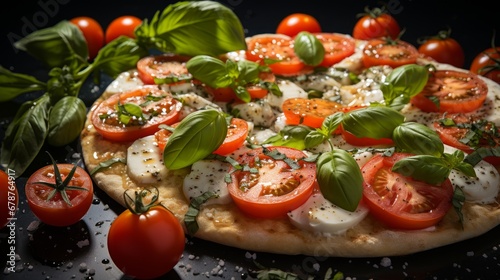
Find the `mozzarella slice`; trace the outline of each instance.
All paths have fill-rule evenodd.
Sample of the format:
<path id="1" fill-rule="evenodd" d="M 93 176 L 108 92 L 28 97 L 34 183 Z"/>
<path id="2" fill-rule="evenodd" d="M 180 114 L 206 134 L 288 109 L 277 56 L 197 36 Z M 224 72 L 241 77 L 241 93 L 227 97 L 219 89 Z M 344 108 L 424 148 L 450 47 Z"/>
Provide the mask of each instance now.
<path id="1" fill-rule="evenodd" d="M 232 201 L 229 194 L 225 180 L 225 176 L 228 172 L 230 168 L 230 164 L 216 160 L 201 160 L 194 163 L 191 167 L 191 172 L 185 177 L 183 185 L 183 193 L 188 200 L 199 196 L 206 192 L 211 191 L 218 195 L 218 198 L 211 198 L 205 203 L 206 205 L 213 204 L 226 204 Z"/>
<path id="2" fill-rule="evenodd" d="M 288 216 L 292 224 L 293 224 L 299 228 L 310 231 L 334 234 L 341 234 L 356 225 L 365 218 L 369 211 L 367 207 L 364 204 L 360 203 L 357 209 L 353 212 L 345 210 L 333 204 L 329 201 L 325 199 L 321 193 L 315 193 L 302 205 L 288 213 Z"/>
<path id="3" fill-rule="evenodd" d="M 273 94 L 267 94 L 265 98 L 266 103 L 270 104 L 272 107 L 277 108 L 281 111 L 282 104 L 286 99 L 295 98 L 308 98 L 308 93 L 303 89 L 296 84 L 291 81 L 287 80 L 281 80 L 276 82 L 282 93 L 282 96 L 277 96 Z"/>
<path id="4" fill-rule="evenodd" d="M 276 119 L 276 114 L 272 108 L 269 103 L 259 100 L 261 101 L 236 104 L 233 107 L 233 109 L 239 112 L 239 117 L 249 122 L 253 122 L 255 126 L 269 127 L 273 124 Z"/>
<path id="5" fill-rule="evenodd" d="M 154 135 L 143 137 L 133 142 L 131 146 L 127 150 L 127 171 L 130 178 L 138 183 L 147 184 L 151 184 L 157 182 L 165 177 L 167 170 L 163 163 L 160 151 L 156 142 Z"/>

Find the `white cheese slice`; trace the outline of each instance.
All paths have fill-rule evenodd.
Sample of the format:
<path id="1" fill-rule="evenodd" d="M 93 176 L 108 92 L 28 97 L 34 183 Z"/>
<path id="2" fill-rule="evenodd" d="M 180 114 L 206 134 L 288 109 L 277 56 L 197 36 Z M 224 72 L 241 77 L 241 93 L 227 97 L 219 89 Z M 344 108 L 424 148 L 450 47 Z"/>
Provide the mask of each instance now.
<path id="1" fill-rule="evenodd" d="M 232 201 L 229 194 L 225 180 L 225 177 L 231 167 L 230 164 L 217 160 L 201 160 L 194 163 L 191 167 L 191 171 L 184 179 L 183 188 L 183 192 L 186 198 L 190 200 L 203 194 L 209 191 L 215 193 L 219 197 L 209 199 L 204 205 L 217 204 L 226 204 Z"/>
<path id="2" fill-rule="evenodd" d="M 161 153 L 156 142 L 154 134 L 143 138 L 140 138 L 133 142 L 131 146 L 127 150 L 127 172 L 130 178 L 135 181 L 142 184 L 152 184 L 157 182 L 166 176 L 167 170 L 163 163 Z"/>

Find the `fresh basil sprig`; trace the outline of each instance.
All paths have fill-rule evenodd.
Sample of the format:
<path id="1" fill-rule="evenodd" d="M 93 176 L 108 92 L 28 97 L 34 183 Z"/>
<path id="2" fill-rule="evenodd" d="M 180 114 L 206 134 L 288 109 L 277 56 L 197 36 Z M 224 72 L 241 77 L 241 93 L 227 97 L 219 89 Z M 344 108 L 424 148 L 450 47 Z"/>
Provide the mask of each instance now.
<path id="1" fill-rule="evenodd" d="M 317 160 L 317 179 L 322 193 L 325 198 L 336 205 L 348 211 L 355 211 L 362 197 L 363 187 L 362 188 L 363 178 L 361 172 L 354 158 L 347 152 L 341 149 L 336 149 L 336 148 L 331 151 L 320 155 Z"/>
<path id="2" fill-rule="evenodd" d="M 406 122 L 396 127 L 393 132 L 392 138 L 399 151 L 410 152 L 408 153 L 429 155 L 439 157 L 444 153 L 444 146 L 437 133 L 426 125 L 414 122 Z"/>
<path id="3" fill-rule="evenodd" d="M 387 138 L 392 138 L 393 131 L 398 126 L 404 123 L 405 116 L 395 110 L 388 107 L 380 106 L 376 106 L 374 107 L 368 107 L 351 111 L 345 114 L 342 119 L 342 124 L 343 128 L 358 137 L 367 137 L 376 139 Z"/>
<path id="4" fill-rule="evenodd" d="M 421 92 L 427 83 L 428 77 L 428 67 L 415 64 L 410 64 L 396 67 L 387 77 L 385 81 L 379 86 L 383 94 L 385 105 L 399 111 L 407 104 L 408 104 L 411 98 Z"/>
<path id="5" fill-rule="evenodd" d="M 150 49 L 156 49 L 161 51 L 192 56 L 203 55 L 217 56 L 232 51 L 246 49 L 245 34 L 242 24 L 232 10 L 217 2 L 213 1 L 183 1 L 167 6 L 162 12 L 158 11 L 151 20 L 145 19 L 141 25 L 135 30 L 135 35 L 140 44 Z"/>
<path id="6" fill-rule="evenodd" d="M 188 166 L 201 159 L 205 158 L 218 148 L 223 142 L 227 133 L 227 124 L 225 116 L 222 112 L 212 109 L 207 109 L 193 112 L 183 119 L 175 129 L 170 137 L 164 150 L 163 157 L 164 165 L 171 170 L 180 169 Z"/>
<path id="7" fill-rule="evenodd" d="M 320 64 L 323 60 L 325 55 L 325 50 L 323 45 L 319 39 L 314 35 L 306 31 L 302 31 L 297 34 L 294 39 L 294 51 L 297 56 L 306 64 L 312 66 L 316 66 Z"/>

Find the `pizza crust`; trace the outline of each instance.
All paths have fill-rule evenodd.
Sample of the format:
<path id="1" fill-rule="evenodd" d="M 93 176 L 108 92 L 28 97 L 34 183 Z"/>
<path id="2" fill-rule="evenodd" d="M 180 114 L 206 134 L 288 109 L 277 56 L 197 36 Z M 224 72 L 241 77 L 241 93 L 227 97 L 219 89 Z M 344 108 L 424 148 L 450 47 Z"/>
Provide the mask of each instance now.
<path id="1" fill-rule="evenodd" d="M 464 216 L 463 229 L 458 221 L 458 216 L 452 208 L 442 221 L 434 227 L 423 230 L 413 231 L 391 230 L 386 228 L 374 219 L 370 215 L 357 225 L 341 235 L 328 235 L 304 231 L 293 226 L 287 219 L 253 219 L 245 215 L 233 204 L 203 206 L 197 219 L 200 228 L 195 237 L 225 245 L 253 251 L 293 255 L 301 254 L 313 256 L 340 257 L 375 257 L 405 255 L 443 246 L 478 236 L 485 233 L 500 224 L 500 204 L 497 197 L 496 203 L 487 205 L 465 203 L 462 211 Z M 97 104 L 115 92 L 114 90 L 108 90 L 95 102 L 87 117 L 85 128 L 81 134 L 81 144 L 84 162 L 88 170 L 92 170 L 101 162 L 113 157 L 126 158 L 127 148 L 131 143 L 117 143 L 108 141 L 101 137 L 92 126 L 91 113 Z M 188 174 L 189 168 L 167 172 L 167 176 L 153 186 L 158 188 L 160 195 L 160 202 L 176 215 L 181 224 L 188 209 L 188 203 L 182 192 L 183 179 Z M 114 200 L 124 206 L 123 194 L 126 189 L 138 189 L 151 186 L 141 186 L 131 180 L 128 175 L 125 164 L 118 163 L 93 175 L 94 182 Z M 120 88 L 115 81 L 108 89 Z M 498 87 L 489 81 L 488 87 Z"/>

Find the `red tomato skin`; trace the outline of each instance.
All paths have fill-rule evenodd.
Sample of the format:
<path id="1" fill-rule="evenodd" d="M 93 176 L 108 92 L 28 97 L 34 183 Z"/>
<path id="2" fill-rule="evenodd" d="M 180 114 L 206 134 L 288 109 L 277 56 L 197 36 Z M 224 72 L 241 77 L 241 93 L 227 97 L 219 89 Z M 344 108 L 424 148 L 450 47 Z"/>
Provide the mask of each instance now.
<path id="1" fill-rule="evenodd" d="M 93 185 L 92 180 L 87 172 L 82 167 L 77 168 L 70 185 L 76 185 L 87 189 L 87 191 L 77 190 L 66 190 L 72 205 L 68 205 L 62 198 L 60 194 L 56 194 L 50 201 L 45 200 L 52 188 L 39 184 L 34 183 L 40 181 L 54 183 L 55 181 L 53 176 L 54 172 L 53 165 L 47 165 L 34 172 L 27 180 L 25 188 L 26 196 L 29 206 L 32 211 L 43 223 L 54 226 L 69 226 L 78 222 L 88 212 L 93 200 Z M 65 177 L 75 165 L 62 163 L 57 165 L 64 180 Z"/>
<path id="2" fill-rule="evenodd" d="M 106 29 L 105 34 L 105 43 L 107 44 L 115 39 L 120 36 L 126 36 L 130 38 L 135 38 L 134 32 L 137 26 L 139 26 L 142 22 L 141 18 L 129 15 L 125 15 L 127 16 L 122 16 L 115 19 L 110 23 Z"/>
<path id="3" fill-rule="evenodd" d="M 154 55 L 145 57 L 140 59 L 137 63 L 137 69 L 139 77 L 143 82 L 145 84 L 154 85 L 155 83 L 154 79 L 157 77 L 161 78 L 161 76 L 172 74 L 182 74 L 187 75 L 189 74 L 185 64 L 189 59 L 189 57 L 182 56 L 178 55 L 168 54 L 163 54 L 161 55 Z M 170 62 L 178 62 L 176 69 L 172 69 L 169 71 L 175 70 L 175 73 L 169 72 L 168 69 L 161 69 L 161 64 Z"/>
<path id="4" fill-rule="evenodd" d="M 419 56 L 418 50 L 414 46 L 407 42 L 399 40 L 395 40 L 394 43 L 389 43 L 384 39 L 371 39 L 365 46 L 363 50 L 362 61 L 365 68 L 380 65 L 387 65 L 393 68 L 396 68 L 403 65 L 416 63 L 417 59 Z"/>
<path id="5" fill-rule="evenodd" d="M 419 53 L 431 58 L 436 61 L 441 63 L 445 63 L 459 68 L 463 68 L 465 59 L 465 55 L 463 49 L 459 43 L 454 39 L 449 37 L 444 39 L 429 39 L 424 42 L 418 49 Z"/>
<path id="6" fill-rule="evenodd" d="M 322 31 L 320 24 L 317 19 L 310 15 L 302 13 L 295 13 L 287 16 L 280 22 L 276 30 L 276 34 L 284 34 L 293 37 L 302 31 L 306 31 L 310 33 L 317 33 Z"/>
<path id="7" fill-rule="evenodd" d="M 115 106 L 120 99 L 123 105 L 123 100 L 136 96 L 145 96 L 152 92 L 158 94 L 158 95 L 167 94 L 167 92 L 161 90 L 156 86 L 148 86 L 146 85 L 139 89 L 123 93 L 118 93 L 110 97 L 91 109 L 92 115 L 92 122 L 94 127 L 101 136 L 109 140 L 121 142 L 132 141 L 145 136 L 152 135 L 159 130 L 159 125 L 164 124 L 169 125 L 177 122 L 180 116 L 181 104 L 173 98 L 169 97 L 165 101 L 165 106 L 169 107 L 171 111 L 161 118 L 156 115 L 155 119 L 142 126 L 124 127 L 121 125 L 108 124 L 101 120 L 100 115 L 108 112 L 110 108 L 115 108 Z"/>
<path id="8" fill-rule="evenodd" d="M 314 35 L 320 40 L 325 48 L 325 57 L 319 66 L 325 67 L 329 67 L 336 63 L 340 62 L 345 58 L 351 55 L 355 52 L 355 46 L 356 48 L 355 40 L 350 37 L 346 36 L 342 34 L 334 33 L 315 33 Z"/>
<path id="9" fill-rule="evenodd" d="M 316 98 L 312 99 L 298 98 L 291 98 L 284 101 L 282 105 L 282 110 L 286 118 L 286 124 L 297 125 L 301 124 L 315 128 L 320 128 L 326 117 L 340 111 L 343 111 L 345 107 L 341 104 L 330 100 Z"/>
<path id="10" fill-rule="evenodd" d="M 388 138 L 384 138 L 378 139 L 366 137 L 358 137 L 353 134 L 342 128 L 341 127 L 340 132 L 342 137 L 347 143 L 352 145 L 355 146 L 367 147 L 376 146 L 394 146 L 394 143 L 392 139 Z"/>
<path id="11" fill-rule="evenodd" d="M 375 39 L 373 38 L 389 37 L 395 39 L 399 36 L 400 32 L 400 28 L 398 22 L 390 15 L 385 13 L 374 17 L 370 15 L 366 15 L 359 19 L 356 23 L 353 30 L 353 36 L 355 39 L 366 40 Z"/>
<path id="12" fill-rule="evenodd" d="M 16 185 L 14 177 L 9 175 L 8 173 L 0 169 L 0 229 L 4 228 L 16 214 L 18 205 L 19 198 L 19 194 Z"/>
<path id="13" fill-rule="evenodd" d="M 102 27 L 99 22 L 92 18 L 83 16 L 81 17 L 76 17 L 70 20 L 70 22 L 76 25 L 82 31 L 83 35 L 86 40 L 88 48 L 89 54 L 89 59 L 92 60 L 96 57 L 99 51 L 104 45 L 105 41 L 104 40 L 104 32 Z"/>
<path id="14" fill-rule="evenodd" d="M 135 277 L 139 279 L 151 279 L 159 277 L 167 273 L 177 264 L 181 257 L 185 246 L 185 237 L 183 228 L 180 223 L 172 213 L 162 206 L 154 206 L 144 213 L 140 215 L 134 214 L 128 209 L 121 213 L 112 223 L 109 230 L 107 239 L 108 251 L 113 262 L 121 271 L 127 275 Z"/>
<path id="15" fill-rule="evenodd" d="M 500 58 L 500 47 L 493 47 L 487 49 L 476 56 L 473 60 L 470 67 L 470 71 L 476 74 L 483 76 L 492 80 L 496 82 L 496 83 L 500 83 L 500 65 L 492 59 L 499 60 Z M 491 71 L 485 67 L 494 67 Z"/>
<path id="16" fill-rule="evenodd" d="M 316 167 L 315 163 L 309 162 L 301 162 L 302 166 L 299 173 L 291 175 L 281 174 L 276 174 L 269 172 L 268 176 L 272 176 L 276 179 L 284 179 L 278 176 L 287 176 L 287 178 L 301 177 L 301 182 L 294 190 L 283 195 L 259 195 L 263 189 L 262 186 L 258 186 L 258 184 L 248 191 L 244 191 L 240 189 L 240 177 L 244 176 L 241 171 L 231 172 L 231 183 L 228 184 L 228 190 L 233 200 L 240 210 L 247 215 L 256 218 L 265 218 L 269 219 L 284 218 L 288 212 L 303 204 L 310 196 L 316 187 Z M 263 154 L 261 149 L 255 149 L 246 153 L 240 161 L 241 165 L 255 162 L 255 158 L 258 157 L 262 160 L 269 159 L 269 157 Z M 272 150 L 277 150 L 292 159 L 299 159 L 305 156 L 301 151 L 291 148 L 274 146 L 267 149 Z M 281 160 L 277 162 L 274 168 L 287 169 Z"/>
<path id="17" fill-rule="evenodd" d="M 458 113 L 464 113 L 471 112 L 481 107 L 486 99 L 488 90 L 486 83 L 475 74 L 471 72 L 466 72 L 451 70 L 437 70 L 429 76 L 429 79 L 422 92 L 411 98 L 410 103 L 414 106 L 425 112 Z M 437 96 L 439 98 L 440 104 L 439 108 L 426 96 Z M 456 99 L 450 97 L 450 93 L 461 94 L 459 93 L 465 90 L 465 97 L 461 100 L 459 95 Z M 454 85 L 459 83 L 462 88 L 453 88 Z M 446 81 L 451 81 L 448 85 Z"/>
<path id="18" fill-rule="evenodd" d="M 231 153 L 243 145 L 248 135 L 248 124 L 245 120 L 237 118 L 232 118 L 229 126 L 228 127 L 228 131 L 223 143 L 212 153 L 216 154 L 223 156 Z"/>
<path id="19" fill-rule="evenodd" d="M 394 163 L 405 157 L 411 156 L 411 154 L 400 153 L 396 153 L 390 157 L 386 157 L 379 154 L 370 159 L 361 169 L 364 178 L 363 187 L 363 200 L 370 209 L 370 213 L 378 220 L 384 224 L 392 228 L 407 230 L 415 230 L 422 229 L 433 226 L 441 220 L 451 207 L 451 203 L 453 194 L 453 187 L 450 180 L 446 179 L 440 186 L 432 186 L 425 183 L 412 180 L 396 173 L 393 178 L 388 180 L 392 185 L 385 184 L 378 190 L 386 192 L 382 196 L 374 189 L 373 182 L 374 177 L 382 170 L 389 172 Z M 435 207 L 424 212 L 412 213 L 412 208 L 408 198 L 416 197 L 419 193 L 429 199 L 428 203 Z M 420 205 L 416 205 L 417 211 Z M 406 184 L 410 185 L 408 188 Z"/>

